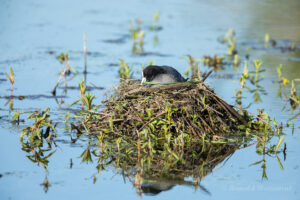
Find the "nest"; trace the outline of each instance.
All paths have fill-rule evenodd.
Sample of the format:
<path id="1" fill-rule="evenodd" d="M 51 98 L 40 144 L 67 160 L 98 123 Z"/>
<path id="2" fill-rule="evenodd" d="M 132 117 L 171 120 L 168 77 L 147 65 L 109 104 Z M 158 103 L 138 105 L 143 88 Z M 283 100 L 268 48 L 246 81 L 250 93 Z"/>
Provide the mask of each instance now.
<path id="1" fill-rule="evenodd" d="M 241 114 L 228 104 L 211 89 L 202 82 L 189 82 L 166 85 L 142 86 L 135 82 L 125 81 L 119 85 L 114 94 L 108 99 L 104 101 L 104 109 L 100 112 L 90 112 L 84 123 L 84 128 L 92 134 L 96 134 L 100 153 L 100 161 L 107 159 L 109 164 L 115 160 L 115 166 L 131 177 L 136 177 L 139 172 L 143 178 L 151 179 L 159 177 L 168 179 L 174 177 L 184 180 L 185 176 L 192 176 L 200 179 L 210 173 L 213 168 L 233 153 L 240 146 L 241 138 L 247 128 L 255 129 L 254 125 L 259 126 L 246 112 Z M 103 166 L 107 166 L 104 161 Z"/>
<path id="2" fill-rule="evenodd" d="M 244 109 L 240 113 L 218 96 L 207 86 L 202 82 L 188 82 L 169 85 L 158 85 L 142 86 L 135 82 L 125 81 L 119 85 L 114 94 L 108 99 L 104 101 L 104 109 L 99 112 L 89 111 L 83 123 L 85 130 L 97 136 L 97 150 L 91 151 L 99 156 L 97 169 L 103 169 L 111 163 L 130 179 L 139 193 L 151 191 L 153 184 L 143 183 L 143 179 L 152 182 L 163 182 L 172 185 L 174 181 L 179 184 L 195 185 L 195 188 L 201 187 L 200 180 L 205 176 L 212 172 L 215 166 L 223 162 L 246 142 L 251 141 L 252 135 L 246 133 L 252 130 L 260 131 L 272 130 L 272 126 L 261 117 L 268 115 L 260 114 L 254 118 Z M 194 177 L 192 182 L 184 181 L 187 176 Z"/>
<path id="3" fill-rule="evenodd" d="M 109 99 L 105 101 L 105 109 L 86 123 L 91 131 L 111 132 L 115 135 L 120 136 L 130 136 L 134 138 L 142 131 L 147 131 L 157 136 L 161 136 L 171 132 L 174 137 L 184 133 L 194 137 L 203 138 L 203 134 L 207 137 L 222 136 L 247 128 L 248 121 L 231 106 L 221 98 L 215 94 L 213 90 L 201 82 L 193 83 L 181 83 L 169 85 L 162 85 L 149 87 L 140 85 L 133 82 L 122 83 L 116 90 L 116 93 Z"/>

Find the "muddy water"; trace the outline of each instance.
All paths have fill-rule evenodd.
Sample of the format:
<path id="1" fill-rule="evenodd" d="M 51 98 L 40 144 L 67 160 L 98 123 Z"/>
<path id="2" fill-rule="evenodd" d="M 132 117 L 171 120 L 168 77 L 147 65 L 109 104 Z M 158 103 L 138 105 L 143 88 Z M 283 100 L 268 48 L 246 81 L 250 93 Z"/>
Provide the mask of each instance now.
<path id="1" fill-rule="evenodd" d="M 126 179 L 112 166 L 98 173 L 96 161 L 89 164 L 82 163 L 79 157 L 86 147 L 87 143 L 84 137 L 73 145 L 70 141 L 70 133 L 62 124 L 57 127 L 56 152 L 49 158 L 48 171 L 32 162 L 26 157 L 27 153 L 21 150 L 19 138 L 22 129 L 31 122 L 26 121 L 18 126 L 9 121 L 13 115 L 5 97 L 10 95 L 9 84 L 4 73 L 12 66 L 16 77 L 13 95 L 26 97 L 22 100 L 13 99 L 13 110 L 19 108 L 21 112 L 31 112 L 41 108 L 51 107 L 51 117 L 58 122 L 63 122 L 67 106 L 78 98 L 79 92 L 72 88 L 65 91 L 62 86 L 57 89 L 58 100 L 52 97 L 51 92 L 58 79 L 62 66 L 55 57 L 69 49 L 70 63 L 79 73 L 68 81 L 68 86 L 77 88 L 78 80 L 83 79 L 83 32 L 87 32 L 88 64 L 87 84 L 92 87 L 95 85 L 100 88 L 92 90 L 98 103 L 105 98 L 105 93 L 118 83 L 118 59 L 124 59 L 133 69 L 135 78 L 140 78 L 140 66 L 154 60 L 156 64 L 164 64 L 175 66 L 182 74 L 189 65 L 183 56 L 190 55 L 199 58 L 205 55 L 226 55 L 227 47 L 216 40 L 230 28 L 236 29 L 237 47 L 240 55 L 249 55 L 249 60 L 263 59 L 264 78 L 260 83 L 268 93 L 261 96 L 262 102 L 252 104 L 249 110 L 255 113 L 257 108 L 262 108 L 278 121 L 284 123 L 294 115 L 288 104 L 284 111 L 285 98 L 277 98 L 278 87 L 276 67 L 283 63 L 283 76 L 289 79 L 300 78 L 300 52 L 283 51 L 279 48 L 264 48 L 264 37 L 266 33 L 283 45 L 294 43 L 299 50 L 300 42 L 300 1 L 292 0 L 287 2 L 266 0 L 262 1 L 183 1 L 136 1 L 138 0 L 101 2 L 89 1 L 2 1 L 0 6 L 0 117 L 0 159 L 0 199 L 97 199 L 101 198 L 112 199 L 139 199 L 133 184 Z M 287 152 L 286 160 L 279 154 L 284 170 L 280 168 L 276 158 L 266 156 L 268 180 L 262 178 L 262 165 L 250 165 L 262 159 L 253 146 L 237 151 L 228 159 L 219 165 L 208 175 L 201 180 L 201 185 L 206 189 L 197 189 L 184 182 L 175 182 L 157 181 L 164 190 L 154 197 L 160 199 L 201 199 L 239 198 L 248 199 L 266 197 L 271 199 L 300 199 L 298 189 L 300 184 L 299 161 L 300 152 L 298 152 L 300 120 L 297 118 L 290 122 L 296 124 L 293 135 L 290 127 L 284 129 Z M 239 67 L 235 70 L 228 66 L 207 79 L 207 83 L 222 97 L 230 103 L 234 103 L 234 89 L 239 87 L 237 83 L 243 68 Z M 131 50 L 132 46 L 128 28 L 130 19 L 134 25 L 136 17 L 142 21 L 141 27 L 146 30 L 144 49 L 145 55 L 134 55 Z M 153 24 L 153 15 L 156 10 L 160 13 L 159 25 L 163 28 L 159 31 L 149 31 L 147 27 Z M 245 93 L 244 106 L 253 101 L 253 94 Z M 51 185 L 46 193 L 42 184 L 46 175 Z M 141 195 L 146 199 L 155 198 L 147 193 Z M 192 181 L 191 177 L 186 177 L 185 181 Z M 204 72 L 209 69 L 201 65 Z M 299 81 L 296 89 L 300 90 Z M 73 165 L 69 167 L 71 158 Z M 250 63 L 250 70 L 254 69 Z M 58 104 L 63 99 L 63 104 Z"/>

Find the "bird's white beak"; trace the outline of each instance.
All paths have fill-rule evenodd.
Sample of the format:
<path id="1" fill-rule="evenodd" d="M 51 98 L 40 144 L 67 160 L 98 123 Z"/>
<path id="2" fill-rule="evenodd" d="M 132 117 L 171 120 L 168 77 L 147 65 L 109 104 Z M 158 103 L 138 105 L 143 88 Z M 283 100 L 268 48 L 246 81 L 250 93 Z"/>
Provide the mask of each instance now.
<path id="1" fill-rule="evenodd" d="M 146 83 L 146 78 L 144 77 L 142 77 L 141 84 L 142 86 L 145 81 Z"/>

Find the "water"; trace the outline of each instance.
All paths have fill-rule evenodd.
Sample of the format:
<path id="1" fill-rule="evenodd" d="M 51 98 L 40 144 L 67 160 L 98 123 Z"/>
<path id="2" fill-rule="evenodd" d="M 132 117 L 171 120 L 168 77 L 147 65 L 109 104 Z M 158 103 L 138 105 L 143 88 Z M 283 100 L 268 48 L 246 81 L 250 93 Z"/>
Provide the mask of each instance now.
<path id="1" fill-rule="evenodd" d="M 255 113 L 257 108 L 262 108 L 278 121 L 284 123 L 293 116 L 289 106 L 282 112 L 286 100 L 277 97 L 278 82 L 276 67 L 283 63 L 283 76 L 289 79 L 299 78 L 299 52 L 281 52 L 280 50 L 264 48 L 264 34 L 269 33 L 271 37 L 285 43 L 294 42 L 299 49 L 300 42 L 299 1 L 291 0 L 287 2 L 273 1 L 198 1 L 136 1 L 138 0 L 101 2 L 89 1 L 8 1 L 2 0 L 0 8 L 0 70 L 1 139 L 0 144 L 0 195 L 1 199 L 81 199 L 85 198 L 94 199 L 104 198 L 109 199 L 140 199 L 133 184 L 126 179 L 112 166 L 107 168 L 98 175 L 95 161 L 90 164 L 82 163 L 79 157 L 86 147 L 87 143 L 85 138 L 75 144 L 70 144 L 70 133 L 59 124 L 56 151 L 49 160 L 47 174 L 43 168 L 29 161 L 26 152 L 22 151 L 19 136 L 23 127 L 30 124 L 27 120 L 19 126 L 10 123 L 9 105 L 5 105 L 7 100 L 4 96 L 10 96 L 9 83 L 6 79 L 5 72 L 9 72 L 9 66 L 12 66 L 16 77 L 13 94 L 36 97 L 22 100 L 14 99 L 13 108 L 18 108 L 23 112 L 30 112 L 47 107 L 51 107 L 51 117 L 56 121 L 63 121 L 68 106 L 80 96 L 78 90 L 68 90 L 65 95 L 62 88 L 57 89 L 57 95 L 62 95 L 65 103 L 60 106 L 50 93 L 57 81 L 62 66 L 55 57 L 69 49 L 70 63 L 78 72 L 83 72 L 83 32 L 87 32 L 88 64 L 87 84 L 105 88 L 104 90 L 93 89 L 97 104 L 105 98 L 105 93 L 114 85 L 118 83 L 118 59 L 123 59 L 133 67 L 135 78 L 140 78 L 140 66 L 154 60 L 156 64 L 167 64 L 173 66 L 183 73 L 188 65 L 183 56 L 190 55 L 199 58 L 205 55 L 226 55 L 227 46 L 216 41 L 231 27 L 237 31 L 237 46 L 240 55 L 250 54 L 250 60 L 257 58 L 262 59 L 265 78 L 260 84 L 267 90 L 267 95 L 262 95 L 262 103 L 253 104 L 248 110 Z M 201 184 L 209 193 L 184 184 L 175 183 L 170 189 L 153 196 L 142 194 L 143 198 L 172 199 L 198 199 L 202 198 L 209 199 L 249 199 L 265 197 L 275 199 L 300 199 L 298 190 L 300 183 L 298 151 L 300 121 L 297 117 L 293 122 L 296 128 L 293 135 L 290 127 L 284 129 L 287 152 L 286 160 L 279 154 L 284 170 L 280 169 L 276 158 L 267 156 L 266 159 L 268 180 L 262 178 L 262 165 L 249 166 L 263 158 L 256 153 L 255 145 L 236 151 L 227 161 L 220 164 L 208 175 L 201 180 Z M 221 78 L 209 77 L 207 83 L 223 98 L 230 103 L 234 103 L 234 91 L 239 85 L 232 80 L 238 81 L 243 67 L 239 67 L 235 74 L 230 66 L 216 75 L 229 74 L 231 78 Z M 149 54 L 145 56 L 134 55 L 131 51 L 132 45 L 128 29 L 129 21 L 133 22 L 138 17 L 142 22 L 142 28 L 146 30 L 144 49 Z M 159 24 L 163 30 L 154 32 L 148 31 L 147 26 L 153 25 L 153 15 L 156 10 L 160 13 Z M 68 86 L 78 86 L 78 80 L 84 76 L 80 73 L 68 82 Z M 41 184 L 47 175 L 51 185 L 46 194 Z M 246 94 L 245 105 L 252 101 L 252 94 Z M 153 42 L 154 37 L 158 37 L 158 43 Z M 93 185 L 94 174 L 98 179 Z M 74 164 L 70 169 L 70 158 Z M 300 90 L 299 81 L 295 87 Z M 120 39 L 119 42 L 107 41 Z M 192 180 L 187 176 L 186 181 Z M 202 68 L 207 71 L 207 67 Z"/>

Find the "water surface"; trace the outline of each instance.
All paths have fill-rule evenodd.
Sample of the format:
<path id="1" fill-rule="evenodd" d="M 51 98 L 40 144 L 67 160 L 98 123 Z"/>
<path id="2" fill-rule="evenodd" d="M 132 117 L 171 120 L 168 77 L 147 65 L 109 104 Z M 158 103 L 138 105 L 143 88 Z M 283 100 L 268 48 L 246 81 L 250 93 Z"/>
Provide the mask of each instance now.
<path id="1" fill-rule="evenodd" d="M 31 122 L 26 121 L 18 126 L 10 122 L 12 115 L 4 97 L 10 95 L 9 84 L 4 73 L 9 71 L 9 66 L 12 66 L 16 77 L 13 94 L 28 97 L 23 100 L 13 99 L 13 110 L 19 108 L 21 112 L 31 112 L 50 107 L 53 121 L 62 122 L 69 104 L 76 100 L 80 95 L 78 91 L 69 89 L 65 94 L 63 87 L 58 88 L 57 95 L 63 96 L 57 100 L 51 96 L 51 91 L 56 83 L 62 66 L 56 58 L 60 53 L 69 51 L 70 63 L 79 73 L 73 79 L 68 81 L 68 86 L 78 87 L 78 80 L 83 79 L 83 32 L 87 33 L 88 65 L 87 84 L 105 88 L 91 90 L 97 96 L 96 104 L 105 98 L 105 93 L 118 83 L 118 67 L 119 59 L 124 59 L 133 69 L 135 78 L 140 79 L 141 65 L 154 60 L 156 64 L 171 65 L 183 73 L 188 65 L 183 56 L 191 55 L 198 59 L 205 55 L 226 55 L 227 46 L 218 42 L 218 38 L 223 36 L 230 27 L 236 29 L 237 47 L 240 55 L 249 54 L 250 69 L 254 70 L 251 60 L 262 58 L 265 78 L 260 84 L 265 87 L 267 94 L 261 96 L 263 102 L 254 104 L 248 109 L 255 113 L 257 108 L 262 108 L 279 122 L 284 123 L 294 115 L 288 104 L 284 111 L 285 98 L 277 98 L 278 82 L 276 67 L 283 63 L 283 76 L 289 79 L 300 78 L 300 52 L 285 52 L 272 48 L 264 49 L 264 37 L 267 32 L 273 38 L 284 43 L 294 43 L 299 49 L 300 41 L 300 2 L 296 0 L 282 1 L 265 0 L 261 1 L 202 1 L 198 0 L 186 1 L 179 0 L 171 1 L 130 0 L 125 2 L 120 0 L 112 1 L 32 1 L 2 0 L 0 8 L 0 109 L 0 130 L 1 134 L 0 147 L 0 199 L 100 199 L 140 199 L 133 184 L 123 177 L 113 165 L 98 173 L 96 160 L 91 164 L 82 163 L 80 156 L 87 144 L 87 138 L 83 138 L 75 144 L 70 143 L 70 131 L 64 129 L 64 125 L 58 125 L 56 152 L 49 158 L 48 171 L 32 162 L 26 157 L 27 153 L 21 150 L 19 137 L 22 129 Z M 273 199 L 300 199 L 298 189 L 300 185 L 299 160 L 300 153 L 297 148 L 299 143 L 300 120 L 297 118 L 290 122 L 295 124 L 295 130 L 292 135 L 291 127 L 284 129 L 287 156 L 286 160 L 279 154 L 284 170 L 280 168 L 275 157 L 266 157 L 268 179 L 262 179 L 262 169 L 260 165 L 249 166 L 262 159 L 256 152 L 255 146 L 238 150 L 225 162 L 220 163 L 212 172 L 201 180 L 201 185 L 207 189 L 209 193 L 185 184 L 174 184 L 172 188 L 154 196 L 142 194 L 144 199 L 156 198 L 161 199 L 221 199 L 259 199 L 263 197 Z M 219 78 L 212 76 L 207 79 L 207 84 L 214 88 L 216 93 L 229 103 L 234 104 L 234 90 L 240 86 L 236 83 L 244 68 L 238 67 L 235 72 L 231 66 L 219 71 L 217 75 L 227 74 L 231 78 Z M 144 49 L 147 54 L 142 56 L 132 54 L 132 41 L 129 34 L 129 20 L 134 24 L 137 17 L 142 21 L 141 27 L 146 30 Z M 153 22 L 153 15 L 156 10 L 160 13 L 159 24 L 163 30 L 153 32 L 147 29 Z M 46 175 L 51 185 L 46 193 L 41 185 Z M 243 102 L 245 106 L 253 100 L 252 94 L 247 93 Z M 65 104 L 57 105 L 62 98 Z M 299 81 L 295 86 L 300 91 Z M 210 70 L 201 65 L 203 71 Z M 74 166 L 69 167 L 71 158 Z M 156 36 L 159 42 L 153 42 Z M 186 181 L 193 180 L 187 176 Z M 94 175 L 97 179 L 94 184 Z"/>

